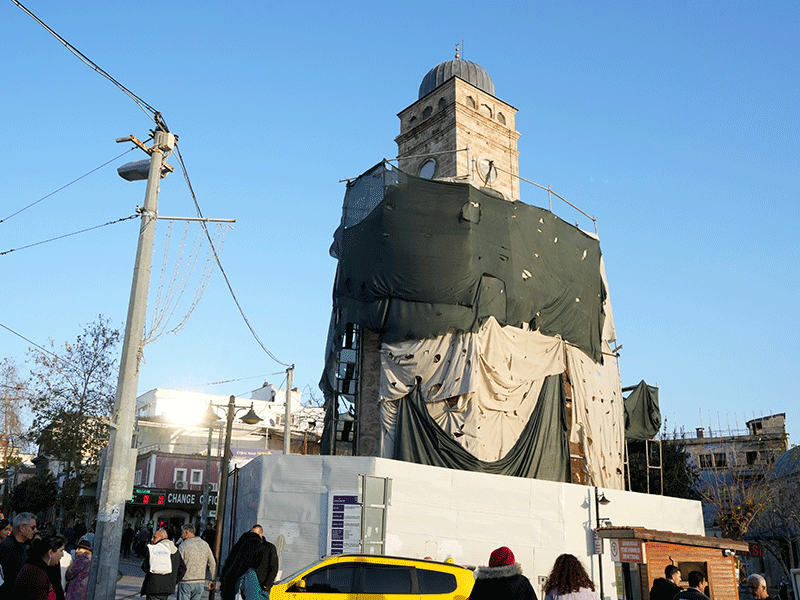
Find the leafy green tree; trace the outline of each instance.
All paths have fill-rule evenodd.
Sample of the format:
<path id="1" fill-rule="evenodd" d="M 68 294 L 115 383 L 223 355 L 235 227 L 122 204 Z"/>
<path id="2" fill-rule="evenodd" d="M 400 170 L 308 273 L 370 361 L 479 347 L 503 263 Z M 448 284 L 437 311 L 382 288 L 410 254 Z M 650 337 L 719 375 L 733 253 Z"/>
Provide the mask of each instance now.
<path id="1" fill-rule="evenodd" d="M 57 499 L 58 487 L 54 477 L 51 471 L 47 470 L 19 483 L 12 491 L 9 503 L 12 510 L 18 513 L 23 512 L 39 513 L 54 505 Z"/>
<path id="2" fill-rule="evenodd" d="M 655 494 L 662 493 L 661 486 L 661 474 L 655 469 L 650 469 L 649 486 L 648 490 L 647 456 L 646 451 L 650 453 L 650 466 L 662 465 L 663 473 L 663 495 L 680 498 L 698 500 L 699 496 L 696 491 L 699 476 L 699 472 L 692 462 L 681 440 L 662 440 L 660 444 L 660 452 L 658 442 L 628 441 L 628 458 L 630 473 L 630 487 L 631 491 Z"/>
<path id="3" fill-rule="evenodd" d="M 66 343 L 58 351 L 50 341 L 52 353 L 32 352 L 35 367 L 32 372 L 32 388 L 31 405 L 34 419 L 31 436 L 39 445 L 39 453 L 62 462 L 66 478 L 62 491 L 61 502 L 70 518 L 80 513 L 80 489 L 89 482 L 88 477 L 98 464 L 100 453 L 107 443 L 110 418 L 113 412 L 117 371 L 117 358 L 116 347 L 120 339 L 120 331 L 101 315 L 95 322 L 87 325 L 74 343 Z"/>

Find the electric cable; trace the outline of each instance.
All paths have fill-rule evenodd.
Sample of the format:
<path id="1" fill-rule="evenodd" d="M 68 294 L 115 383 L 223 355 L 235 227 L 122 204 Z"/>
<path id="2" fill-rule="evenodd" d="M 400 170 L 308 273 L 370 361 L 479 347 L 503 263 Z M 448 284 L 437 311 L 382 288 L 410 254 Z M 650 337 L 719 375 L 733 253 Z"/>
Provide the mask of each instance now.
<path id="1" fill-rule="evenodd" d="M 192 388 L 224 384 L 228 383 L 248 380 L 253 379 L 266 377 L 270 375 L 276 375 L 284 373 L 282 370 L 281 372 L 271 373 L 261 375 L 244 377 L 201 384 L 196 384 L 181 386 L 181 389 L 185 389 Z"/>
<path id="2" fill-rule="evenodd" d="M 282 366 L 291 367 L 292 365 L 281 361 L 266 347 L 250 323 L 243 309 L 236 296 L 229 278 L 223 267 L 217 251 L 212 239 L 208 231 L 207 223 L 204 221 L 200 221 L 201 224 L 208 240 L 218 266 L 223 276 L 230 293 L 245 323 L 256 341 L 270 358 Z M 182 172 L 195 206 L 198 217 L 204 218 L 195 194 L 183 159 L 180 150 L 179 145 L 176 140 L 175 149 Z"/>
<path id="3" fill-rule="evenodd" d="M 55 353 L 43 347 L 10 328 L 1 323 L 0 326 L 4 329 L 27 342 L 40 351 L 51 356 L 62 363 L 74 369 L 79 370 L 82 368 L 77 365 L 67 360 Z M 104 385 L 108 385 L 108 383 L 97 380 L 96 381 Z"/>
<path id="4" fill-rule="evenodd" d="M 0 224 L 19 214 L 51 196 L 61 191 L 84 178 L 93 173 L 117 160 L 137 148 L 134 146 L 128 150 L 77 178 L 41 198 L 22 208 L 3 219 L 0 219 Z"/>
<path id="5" fill-rule="evenodd" d="M 102 224 L 94 226 L 78 231 L 33 243 L 18 248 L 14 248 L 0 252 L 0 256 L 6 255 L 12 252 L 40 245 L 93 230 L 139 217 L 138 213 L 129 216 L 121 218 Z"/>
<path id="6" fill-rule="evenodd" d="M 161 125 L 165 131 L 170 132 L 162 117 L 161 113 L 110 75 L 51 28 L 33 13 L 18 0 L 10 0 L 15 4 L 44 28 L 69 50 L 75 56 L 85 64 L 110 81 L 133 100 L 157 125 Z M 152 115 L 148 114 L 148 110 Z"/>

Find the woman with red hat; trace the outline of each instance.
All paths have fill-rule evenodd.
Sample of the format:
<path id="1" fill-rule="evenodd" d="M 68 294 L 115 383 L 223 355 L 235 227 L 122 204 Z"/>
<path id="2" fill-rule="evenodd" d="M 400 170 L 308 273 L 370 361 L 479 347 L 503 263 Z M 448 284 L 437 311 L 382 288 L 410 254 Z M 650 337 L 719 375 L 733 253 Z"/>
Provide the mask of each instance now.
<path id="1" fill-rule="evenodd" d="M 476 581 L 470 596 L 470 600 L 499 600 L 503 599 L 524 600 L 538 600 L 529 580 L 522 573 L 522 566 L 515 562 L 514 553 L 507 547 L 500 547 L 491 553 L 488 567 L 478 567 L 475 573 Z"/>

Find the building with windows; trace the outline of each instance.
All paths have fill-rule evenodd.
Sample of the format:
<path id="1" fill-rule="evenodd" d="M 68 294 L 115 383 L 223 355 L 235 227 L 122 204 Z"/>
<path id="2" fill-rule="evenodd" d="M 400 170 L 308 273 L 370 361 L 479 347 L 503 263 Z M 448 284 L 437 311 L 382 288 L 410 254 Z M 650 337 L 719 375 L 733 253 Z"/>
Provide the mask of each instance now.
<path id="1" fill-rule="evenodd" d="M 131 500 L 126 507 L 126 519 L 135 524 L 150 524 L 154 526 L 162 522 L 179 524 L 200 519 L 204 492 L 209 489 L 209 517 L 215 518 L 216 497 L 220 466 L 225 444 L 225 429 L 229 397 L 225 396 L 160 388 L 156 388 L 137 397 L 137 416 L 136 439 L 138 452 Z M 246 398 L 235 398 L 235 411 L 230 441 L 231 467 L 236 470 L 260 454 L 283 454 L 285 426 L 286 391 L 278 389 L 266 382 Z M 290 394 L 290 412 L 291 452 L 302 454 L 318 454 L 323 415 L 321 409 L 302 405 L 300 391 L 295 387 Z M 256 425 L 248 425 L 239 420 L 250 408 L 261 419 Z M 209 406 L 220 419 L 210 423 L 206 420 Z"/>
<path id="2" fill-rule="evenodd" d="M 774 463 L 788 448 L 788 440 L 785 427 L 785 412 L 761 417 L 746 421 L 744 430 L 714 430 L 709 427 L 697 427 L 694 434 L 678 433 L 666 436 L 681 440 L 700 474 L 701 493 L 706 500 L 704 504 L 704 521 L 708 535 L 720 535 L 720 529 L 716 507 L 740 500 L 749 483 L 763 479 Z"/>

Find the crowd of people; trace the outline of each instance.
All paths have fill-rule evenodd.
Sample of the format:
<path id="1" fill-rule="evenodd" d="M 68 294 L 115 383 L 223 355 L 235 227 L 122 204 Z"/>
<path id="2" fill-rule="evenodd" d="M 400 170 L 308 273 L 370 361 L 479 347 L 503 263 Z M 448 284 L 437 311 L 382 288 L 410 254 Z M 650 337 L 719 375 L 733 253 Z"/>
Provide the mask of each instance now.
<path id="1" fill-rule="evenodd" d="M 18 600 L 86 600 L 95 529 L 79 523 L 64 526 L 58 534 L 49 524 L 39 529 L 35 514 L 19 513 L 10 521 L 0 517 L 0 597 Z M 176 592 L 178 600 L 199 600 L 205 589 L 214 589 L 217 567 L 211 547 L 217 532 L 208 527 L 200 537 L 190 522 L 181 527 L 165 525 L 152 532 L 145 524 L 135 530 L 126 522 L 123 527 L 120 551 L 122 558 L 132 556 L 143 559 L 141 566 L 144 573 L 141 594 L 149 600 L 164 600 Z M 240 537 L 230 551 L 219 573 L 221 600 L 267 600 L 279 568 L 276 547 L 266 539 L 261 525 L 255 525 Z M 536 593 L 510 548 L 504 546 L 492 551 L 487 566 L 474 569 L 475 583 L 470 596 L 470 600 L 538 600 Z M 556 560 L 543 586 L 544 600 L 600 600 L 593 581 L 579 558 L 571 554 L 562 554 Z M 695 570 L 688 573 L 687 586 L 682 586 L 682 573 L 678 566 L 668 565 L 662 578 L 655 579 L 649 594 L 651 600 L 709 600 L 706 574 Z M 771 600 L 764 578 L 754 573 L 746 581 L 753 600 Z"/>
<path id="2" fill-rule="evenodd" d="M 39 529 L 35 515 L 28 513 L 19 513 L 10 522 L 5 519 L 0 520 L 0 587 L 0 598 L 12 598 L 22 600 L 82 600 L 86 598 L 94 535 L 92 528 L 64 526 L 61 533 L 56 533 L 55 528 L 48 524 Z"/>

